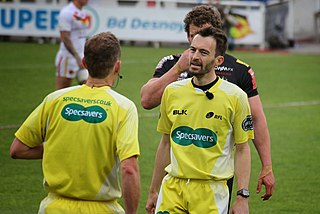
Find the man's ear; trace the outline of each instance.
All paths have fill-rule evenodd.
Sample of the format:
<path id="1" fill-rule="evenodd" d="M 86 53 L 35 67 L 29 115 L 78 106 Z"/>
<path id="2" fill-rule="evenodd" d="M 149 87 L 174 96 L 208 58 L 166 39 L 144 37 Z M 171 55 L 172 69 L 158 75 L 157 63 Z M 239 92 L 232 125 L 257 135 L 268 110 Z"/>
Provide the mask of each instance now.
<path id="1" fill-rule="evenodd" d="M 121 65 L 121 61 L 119 60 L 117 60 L 114 66 L 114 69 L 117 74 L 120 72 Z"/>
<path id="2" fill-rule="evenodd" d="M 83 66 L 87 69 L 87 63 L 86 65 L 85 60 L 86 59 L 82 58 L 82 62 Z"/>
<path id="3" fill-rule="evenodd" d="M 215 66 L 220 66 L 224 61 L 224 56 L 219 55 L 219 56 L 216 57 L 215 62 Z"/>

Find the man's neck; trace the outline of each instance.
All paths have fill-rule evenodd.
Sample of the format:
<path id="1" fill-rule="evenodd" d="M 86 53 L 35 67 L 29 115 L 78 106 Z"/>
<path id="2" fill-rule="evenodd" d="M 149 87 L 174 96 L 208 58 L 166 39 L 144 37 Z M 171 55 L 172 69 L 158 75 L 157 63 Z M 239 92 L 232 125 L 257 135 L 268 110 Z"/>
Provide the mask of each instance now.
<path id="1" fill-rule="evenodd" d="M 203 86 L 209 84 L 215 80 L 217 76 L 216 75 L 214 71 L 212 72 L 211 72 L 201 75 L 194 75 L 193 81 L 195 85 L 199 86 Z"/>
<path id="2" fill-rule="evenodd" d="M 194 78 L 192 81 L 192 85 L 196 88 L 200 89 L 204 91 L 207 91 L 211 88 L 218 82 L 219 78 L 220 77 L 216 76 L 216 79 L 209 83 L 210 84 L 202 85 L 200 86 L 195 84 L 194 82 Z"/>
<path id="3" fill-rule="evenodd" d="M 95 87 L 102 87 L 107 86 L 112 87 L 113 83 L 113 82 L 110 78 L 100 79 L 89 77 L 86 83 L 86 85 L 92 88 Z"/>

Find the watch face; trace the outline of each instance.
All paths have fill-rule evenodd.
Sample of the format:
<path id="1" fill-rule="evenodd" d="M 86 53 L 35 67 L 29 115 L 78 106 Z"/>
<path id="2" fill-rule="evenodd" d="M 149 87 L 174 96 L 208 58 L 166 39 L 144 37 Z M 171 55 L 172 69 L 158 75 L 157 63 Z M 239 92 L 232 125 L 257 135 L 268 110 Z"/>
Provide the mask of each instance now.
<path id="1" fill-rule="evenodd" d="M 238 195 L 242 196 L 243 197 L 249 197 L 250 195 L 249 190 L 245 189 L 242 189 L 238 191 L 237 194 Z"/>

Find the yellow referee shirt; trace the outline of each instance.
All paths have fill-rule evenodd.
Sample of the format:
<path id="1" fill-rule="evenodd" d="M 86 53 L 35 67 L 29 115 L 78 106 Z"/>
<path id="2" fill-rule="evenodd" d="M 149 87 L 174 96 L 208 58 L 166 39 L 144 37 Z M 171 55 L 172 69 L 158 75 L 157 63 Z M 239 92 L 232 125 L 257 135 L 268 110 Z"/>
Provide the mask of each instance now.
<path id="1" fill-rule="evenodd" d="M 44 100 L 31 114 L 16 133 L 16 137 L 29 147 L 34 147 L 44 142 L 43 171 L 45 180 L 44 185 L 48 191 L 62 196 L 86 200 L 103 200 L 101 201 L 113 200 L 121 197 L 121 193 L 120 184 L 117 175 L 120 162 L 125 159 L 140 154 L 138 140 L 138 116 L 136 107 L 134 103 L 125 97 L 114 91 L 108 86 L 98 88 L 81 85 L 59 90 L 48 95 Z"/>
<path id="2" fill-rule="evenodd" d="M 170 134 L 171 154 L 171 164 L 165 168 L 170 175 L 181 178 L 194 179 L 205 179 L 224 180 L 233 176 L 234 172 L 234 161 L 233 150 L 236 143 L 242 143 L 247 142 L 251 137 L 253 140 L 253 128 L 252 119 L 248 102 L 247 95 L 237 86 L 219 78 L 217 83 L 208 90 L 214 95 L 213 99 L 208 99 L 203 91 L 194 87 L 191 82 L 191 78 L 171 83 L 165 90 L 162 98 L 160 110 L 160 117 L 157 129 L 160 133 Z"/>

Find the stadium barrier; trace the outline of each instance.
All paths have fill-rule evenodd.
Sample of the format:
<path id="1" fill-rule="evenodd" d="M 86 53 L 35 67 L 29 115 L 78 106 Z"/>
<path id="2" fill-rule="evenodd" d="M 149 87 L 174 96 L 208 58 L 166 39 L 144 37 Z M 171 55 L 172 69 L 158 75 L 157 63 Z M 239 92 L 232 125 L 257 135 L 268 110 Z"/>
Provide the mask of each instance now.
<path id="1" fill-rule="evenodd" d="M 194 4 L 188 3 L 187 5 L 171 4 L 167 8 L 165 5 L 157 6 L 150 6 L 141 7 L 141 3 L 134 6 L 123 5 L 123 6 L 116 5 L 105 7 L 97 7 L 94 5 L 89 5 L 84 8 L 88 14 L 87 21 L 90 27 L 88 36 L 104 31 L 110 31 L 117 35 L 120 40 L 129 41 L 169 42 L 183 43 L 187 42 L 183 24 L 184 17 Z M 58 23 L 58 16 L 60 9 L 65 5 L 59 4 L 33 3 L 0 3 L 0 35 L 9 36 L 42 37 L 59 38 Z M 235 45 L 248 45 L 259 46 L 262 50 L 265 45 L 265 5 L 259 2 L 223 1 L 220 6 L 232 8 L 232 11 L 238 23 L 232 27 Z"/>

